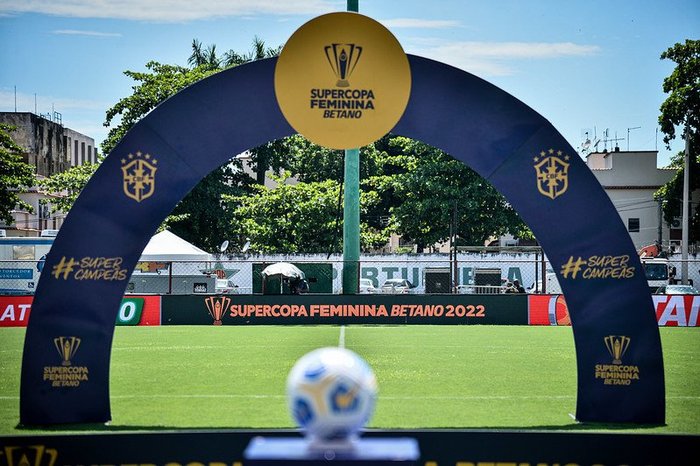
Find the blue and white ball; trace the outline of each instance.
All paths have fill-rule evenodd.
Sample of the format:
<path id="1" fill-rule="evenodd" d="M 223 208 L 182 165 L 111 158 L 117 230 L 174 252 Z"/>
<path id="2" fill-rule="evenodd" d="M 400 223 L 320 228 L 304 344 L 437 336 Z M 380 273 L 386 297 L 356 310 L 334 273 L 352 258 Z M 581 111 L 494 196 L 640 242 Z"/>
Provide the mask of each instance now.
<path id="1" fill-rule="evenodd" d="M 288 404 L 292 417 L 305 434 L 317 440 L 340 440 L 352 437 L 367 424 L 373 414 L 377 393 L 377 384 L 375 376 L 369 365 L 357 354 L 347 349 L 335 347 L 328 347 L 315 350 L 300 358 L 291 370 L 287 380 L 287 392 Z"/>

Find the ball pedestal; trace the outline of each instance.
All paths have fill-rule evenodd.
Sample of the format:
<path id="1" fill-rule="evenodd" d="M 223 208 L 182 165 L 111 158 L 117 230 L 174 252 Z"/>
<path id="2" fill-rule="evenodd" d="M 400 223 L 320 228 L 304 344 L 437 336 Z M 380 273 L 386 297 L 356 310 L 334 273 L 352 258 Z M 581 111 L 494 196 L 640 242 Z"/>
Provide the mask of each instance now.
<path id="1" fill-rule="evenodd" d="M 351 438 L 346 440 L 321 442 L 303 438 L 281 437 L 255 437 L 250 442 L 244 453 L 245 464 L 256 466 L 307 465 L 311 466 L 320 465 L 327 465 L 397 466 L 418 465 L 420 454 L 417 440 L 409 437 L 389 438 Z"/>

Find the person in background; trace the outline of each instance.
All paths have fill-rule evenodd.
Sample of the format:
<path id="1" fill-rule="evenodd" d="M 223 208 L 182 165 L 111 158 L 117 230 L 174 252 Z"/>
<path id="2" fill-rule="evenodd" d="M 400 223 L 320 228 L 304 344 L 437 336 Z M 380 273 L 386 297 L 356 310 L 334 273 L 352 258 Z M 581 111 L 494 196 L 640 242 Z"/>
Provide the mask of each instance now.
<path id="1" fill-rule="evenodd" d="M 524 288 L 520 283 L 517 279 L 513 281 L 513 287 L 514 287 L 516 291 L 514 292 L 519 293 L 526 293 L 525 289 Z"/>

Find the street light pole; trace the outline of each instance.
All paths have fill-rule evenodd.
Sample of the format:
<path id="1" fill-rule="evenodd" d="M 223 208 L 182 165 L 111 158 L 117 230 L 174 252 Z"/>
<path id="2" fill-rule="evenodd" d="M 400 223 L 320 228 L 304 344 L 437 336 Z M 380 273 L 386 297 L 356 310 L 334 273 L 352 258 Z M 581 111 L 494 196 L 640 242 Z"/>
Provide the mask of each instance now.
<path id="1" fill-rule="evenodd" d="M 689 223 L 689 196 L 690 164 L 690 137 L 689 124 L 686 122 L 685 137 L 684 172 L 683 185 L 682 220 L 682 255 L 681 274 L 682 284 L 688 284 L 688 253 L 689 231 L 688 227 Z"/>
<path id="2" fill-rule="evenodd" d="M 342 274 L 343 294 L 354 294 L 358 293 L 359 275 L 360 237 L 359 232 L 360 228 L 359 213 L 359 149 L 346 149 L 344 161 L 344 203 L 343 226 L 343 270 Z M 347 11 L 359 12 L 359 0 L 347 0 Z"/>

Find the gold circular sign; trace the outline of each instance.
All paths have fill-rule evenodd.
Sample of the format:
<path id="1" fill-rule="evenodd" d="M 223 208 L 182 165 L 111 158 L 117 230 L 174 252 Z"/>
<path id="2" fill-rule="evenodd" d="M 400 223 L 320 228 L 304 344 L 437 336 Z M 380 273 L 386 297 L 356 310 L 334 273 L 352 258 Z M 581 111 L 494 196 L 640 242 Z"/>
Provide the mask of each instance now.
<path id="1" fill-rule="evenodd" d="M 333 149 L 357 148 L 374 142 L 392 129 L 402 116 L 408 102 L 411 85 L 411 75 L 408 60 L 399 42 L 384 26 L 372 19 L 353 12 L 340 12 L 320 16 L 301 26 L 291 37 L 284 47 L 278 59 L 274 80 L 276 97 L 282 113 L 293 128 L 312 142 Z"/>

